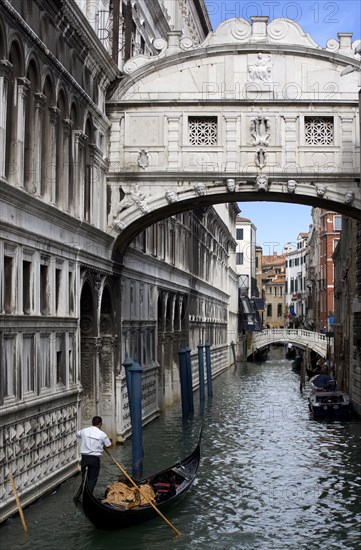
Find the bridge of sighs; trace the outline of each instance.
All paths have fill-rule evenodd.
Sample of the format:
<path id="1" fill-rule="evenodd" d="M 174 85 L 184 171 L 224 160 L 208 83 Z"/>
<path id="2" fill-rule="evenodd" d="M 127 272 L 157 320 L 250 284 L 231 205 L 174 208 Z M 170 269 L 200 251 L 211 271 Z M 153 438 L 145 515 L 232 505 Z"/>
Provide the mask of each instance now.
<path id="1" fill-rule="evenodd" d="M 115 240 L 113 259 L 120 260 L 130 240 L 143 228 L 163 218 L 188 209 L 224 202 L 249 201 L 273 201 L 305 204 L 330 209 L 360 220 L 361 202 L 360 177 L 360 143 L 358 87 L 360 68 L 360 40 L 352 42 L 352 34 L 339 32 L 337 40 L 329 40 L 325 48 L 321 47 L 293 21 L 256 16 L 250 23 L 242 19 L 226 20 L 200 44 L 196 45 L 176 31 L 169 32 L 167 40 L 159 39 L 154 43 L 160 53 L 154 57 L 139 55 L 128 61 L 124 68 L 126 75 L 113 91 L 108 103 L 108 114 L 112 125 L 109 180 L 111 205 L 108 219 Z"/>

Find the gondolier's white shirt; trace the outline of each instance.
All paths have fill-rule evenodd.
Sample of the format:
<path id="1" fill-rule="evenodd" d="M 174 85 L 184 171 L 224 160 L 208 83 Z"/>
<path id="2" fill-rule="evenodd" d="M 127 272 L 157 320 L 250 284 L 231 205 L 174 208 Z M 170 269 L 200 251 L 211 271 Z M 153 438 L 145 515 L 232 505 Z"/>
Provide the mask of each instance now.
<path id="1" fill-rule="evenodd" d="M 76 436 L 80 441 L 80 453 L 83 454 L 95 456 L 101 456 L 103 451 L 103 446 L 108 447 L 112 445 L 106 433 L 101 430 L 95 426 L 91 426 L 83 429 L 77 432 Z"/>

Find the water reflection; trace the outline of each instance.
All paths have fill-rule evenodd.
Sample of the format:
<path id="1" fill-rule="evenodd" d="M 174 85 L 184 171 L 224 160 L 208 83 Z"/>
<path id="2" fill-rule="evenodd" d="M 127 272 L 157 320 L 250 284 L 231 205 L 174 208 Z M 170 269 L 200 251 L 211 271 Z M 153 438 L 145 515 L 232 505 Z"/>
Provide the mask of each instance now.
<path id="1" fill-rule="evenodd" d="M 153 473 L 187 455 L 194 448 L 200 424 L 204 423 L 202 459 L 198 477 L 187 499 L 166 517 L 183 533 L 177 538 L 167 524 L 158 519 L 137 527 L 110 533 L 95 530 L 72 504 L 72 498 L 80 481 L 80 476 L 69 480 L 55 493 L 24 511 L 30 534 L 23 534 L 20 519 L 15 517 L 0 529 L 0 535 L 4 548 L 19 549 L 55 548 L 105 550 L 120 548 L 128 550 L 187 550 L 292 549 L 360 549 L 361 493 L 361 422 L 355 418 L 344 422 L 315 421 L 309 415 L 306 396 L 299 393 L 299 376 L 291 371 L 291 362 L 284 360 L 284 348 L 275 348 L 273 358 L 261 365 L 250 364 L 228 370 L 213 382 L 213 398 L 200 406 L 195 395 L 195 413 L 193 419 L 182 421 L 180 404 L 167 411 L 159 420 L 146 427 L 144 433 L 144 474 Z M 99 490 L 118 475 L 117 467 L 104 457 L 98 485 Z M 112 455 L 131 472 L 131 445 L 129 441 L 123 446 L 113 449 Z"/>

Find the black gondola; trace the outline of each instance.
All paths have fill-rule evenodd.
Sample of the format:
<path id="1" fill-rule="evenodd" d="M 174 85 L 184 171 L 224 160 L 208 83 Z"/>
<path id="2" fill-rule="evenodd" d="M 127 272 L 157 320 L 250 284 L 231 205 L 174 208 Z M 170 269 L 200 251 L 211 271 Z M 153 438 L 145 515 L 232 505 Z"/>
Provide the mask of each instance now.
<path id="1" fill-rule="evenodd" d="M 89 491 L 85 476 L 74 499 L 75 505 L 80 508 L 93 525 L 99 529 L 110 530 L 120 529 L 136 525 L 159 516 L 151 505 L 147 504 L 134 508 L 128 509 L 109 504 L 104 504 Z M 200 461 L 201 431 L 197 446 L 187 458 L 164 470 L 137 482 L 137 484 L 147 483 L 151 485 L 157 496 L 156 506 L 163 514 L 178 504 L 186 495 L 194 481 L 197 473 Z"/>

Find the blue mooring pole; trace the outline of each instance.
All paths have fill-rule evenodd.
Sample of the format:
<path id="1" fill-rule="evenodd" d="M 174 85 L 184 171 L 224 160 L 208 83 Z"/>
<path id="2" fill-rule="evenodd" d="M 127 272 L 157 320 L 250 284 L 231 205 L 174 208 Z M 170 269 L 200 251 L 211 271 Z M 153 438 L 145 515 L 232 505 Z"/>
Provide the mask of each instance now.
<path id="1" fill-rule="evenodd" d="M 126 382 L 128 398 L 130 414 L 132 420 L 131 401 L 130 397 L 131 393 L 131 372 L 130 374 L 129 369 L 133 364 L 133 360 L 129 357 L 127 352 L 125 352 L 125 358 L 123 364 L 125 370 Z"/>
<path id="2" fill-rule="evenodd" d="M 194 413 L 193 394 L 192 374 L 191 359 L 191 350 L 189 346 L 187 346 L 186 349 L 186 355 L 187 387 L 188 401 L 188 405 L 189 413 Z"/>
<path id="3" fill-rule="evenodd" d="M 212 381 L 211 360 L 211 356 L 210 345 L 207 341 L 205 345 L 206 353 L 206 361 L 207 379 L 207 383 L 208 397 L 212 397 L 213 395 Z"/>
<path id="4" fill-rule="evenodd" d="M 184 348 L 178 350 L 179 362 L 180 382 L 181 386 L 181 390 L 182 412 L 182 417 L 185 418 L 188 416 L 189 412 L 188 402 L 187 379 L 186 351 Z"/>
<path id="5" fill-rule="evenodd" d="M 142 475 L 142 406 L 142 387 L 141 377 L 142 369 L 138 363 L 133 363 L 129 370 L 131 377 L 131 390 L 130 397 L 132 417 L 131 419 L 132 423 L 132 474 L 134 478 L 140 479 Z"/>
<path id="6" fill-rule="evenodd" d="M 198 348 L 198 358 L 199 378 L 199 382 L 200 400 L 201 402 L 205 400 L 205 391 L 204 384 L 205 386 L 204 377 L 204 343 L 203 345 L 201 341 L 197 346 Z"/>

